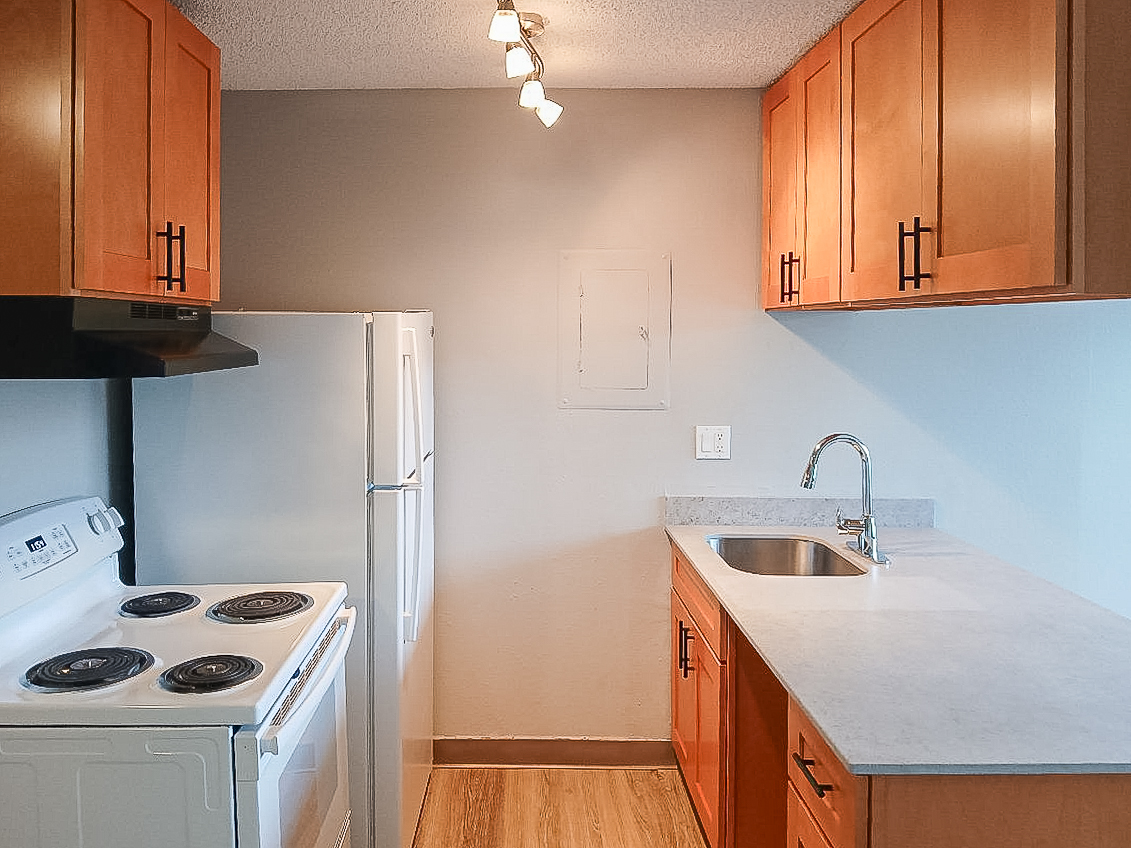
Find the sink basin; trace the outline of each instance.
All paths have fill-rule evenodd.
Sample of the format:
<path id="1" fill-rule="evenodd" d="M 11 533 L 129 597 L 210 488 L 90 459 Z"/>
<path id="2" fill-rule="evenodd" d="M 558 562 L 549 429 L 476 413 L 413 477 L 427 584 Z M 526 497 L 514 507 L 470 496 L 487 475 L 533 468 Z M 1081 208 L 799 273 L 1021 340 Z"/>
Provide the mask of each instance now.
<path id="1" fill-rule="evenodd" d="M 762 537 L 711 535 L 705 538 L 714 551 L 732 568 L 755 574 L 785 576 L 859 576 L 867 573 L 866 569 L 855 564 L 845 556 L 824 543 L 807 539 L 779 537 Z"/>

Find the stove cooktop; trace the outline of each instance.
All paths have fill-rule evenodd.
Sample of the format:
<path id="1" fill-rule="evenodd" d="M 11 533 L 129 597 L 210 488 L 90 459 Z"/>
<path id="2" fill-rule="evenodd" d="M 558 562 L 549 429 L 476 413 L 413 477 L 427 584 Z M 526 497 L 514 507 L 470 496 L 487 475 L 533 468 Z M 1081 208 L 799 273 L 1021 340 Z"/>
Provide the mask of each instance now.
<path id="1" fill-rule="evenodd" d="M 49 638 L 12 646 L 0 663 L 0 724 L 29 725 L 239 725 L 260 723 L 342 607 L 347 592 L 344 584 L 327 582 L 295 584 L 231 584 L 166 587 L 118 587 L 93 604 L 88 601 L 79 613 L 60 614 L 59 621 L 72 621 Z M 294 593 L 301 596 L 303 608 L 282 617 L 230 622 L 214 618 L 209 611 L 235 599 L 260 596 L 264 591 Z M 152 616 L 127 615 L 121 608 L 137 598 L 166 593 L 190 595 L 200 600 L 179 611 Z M 121 663 L 128 670 L 96 683 L 100 672 Z M 57 599 L 56 614 L 72 608 L 77 598 Z M 135 651 L 152 659 L 128 661 L 114 658 Z M 53 679 L 32 673 L 39 667 L 56 669 Z"/>
<path id="2" fill-rule="evenodd" d="M 117 552 L 121 546 L 121 517 L 98 498 L 78 498 L 30 508 L 0 519 L 0 725 L 121 726 L 234 726 L 260 723 L 343 607 L 347 587 L 337 582 L 127 587 L 117 579 Z"/>

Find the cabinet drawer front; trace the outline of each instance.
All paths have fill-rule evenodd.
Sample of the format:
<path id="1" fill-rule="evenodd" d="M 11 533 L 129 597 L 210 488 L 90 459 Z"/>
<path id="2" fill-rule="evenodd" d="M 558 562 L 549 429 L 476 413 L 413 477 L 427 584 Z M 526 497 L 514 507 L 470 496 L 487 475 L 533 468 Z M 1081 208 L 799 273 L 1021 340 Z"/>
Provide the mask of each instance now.
<path id="1" fill-rule="evenodd" d="M 787 846 L 801 848 L 834 848 L 821 831 L 794 789 L 790 785 L 787 795 Z M 843 848 L 843 846 L 835 846 L 835 848 Z"/>
<path id="2" fill-rule="evenodd" d="M 857 838 L 863 836 L 866 823 L 867 780 L 850 774 L 802 711 L 791 700 L 788 714 L 789 738 L 788 771 L 790 782 L 832 844 L 838 848 L 846 848 L 865 844 Z"/>
<path id="3" fill-rule="evenodd" d="M 673 588 L 685 605 L 700 632 L 717 659 L 725 658 L 725 628 L 722 608 L 702 579 L 680 552 L 673 547 L 673 561 L 672 580 Z"/>

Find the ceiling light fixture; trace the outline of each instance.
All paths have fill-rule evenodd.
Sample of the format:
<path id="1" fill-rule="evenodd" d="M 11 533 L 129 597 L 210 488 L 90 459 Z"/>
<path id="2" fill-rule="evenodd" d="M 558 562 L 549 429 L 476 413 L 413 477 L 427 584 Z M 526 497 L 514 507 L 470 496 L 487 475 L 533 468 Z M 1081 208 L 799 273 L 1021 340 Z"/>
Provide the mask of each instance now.
<path id="1" fill-rule="evenodd" d="M 535 65 L 530 52 L 520 43 L 509 43 L 506 48 L 505 59 L 506 77 L 513 78 L 529 75 L 535 71 Z"/>
<path id="2" fill-rule="evenodd" d="M 562 106 L 546 98 L 545 91 L 541 78 L 544 71 L 543 61 L 531 42 L 545 31 L 546 21 L 540 14 L 516 11 L 512 0 L 497 0 L 498 7 L 493 16 L 488 36 L 491 40 L 502 41 L 505 45 L 505 71 L 508 78 L 526 77 L 520 89 L 519 105 L 532 110 L 547 128 L 553 125 L 564 111 Z"/>
<path id="3" fill-rule="evenodd" d="M 489 39 L 502 42 L 518 42 L 521 37 L 521 26 L 519 17 L 512 0 L 498 0 L 498 7 L 492 18 L 488 35 Z"/>

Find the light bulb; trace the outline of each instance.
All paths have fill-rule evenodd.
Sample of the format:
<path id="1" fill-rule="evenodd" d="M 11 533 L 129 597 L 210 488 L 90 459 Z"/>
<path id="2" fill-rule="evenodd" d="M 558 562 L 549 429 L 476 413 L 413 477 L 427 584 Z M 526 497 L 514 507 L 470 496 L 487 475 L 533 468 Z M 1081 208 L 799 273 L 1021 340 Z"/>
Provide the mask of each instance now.
<path id="1" fill-rule="evenodd" d="M 506 42 L 514 42 L 519 41 L 521 34 L 521 25 L 518 13 L 512 9 L 504 9 L 500 8 L 493 15 L 489 29 L 488 38 L 495 41 Z"/>
<path id="2" fill-rule="evenodd" d="M 543 84 L 538 79 L 529 79 L 524 82 L 520 90 L 519 105 L 526 108 L 535 108 L 542 104 L 545 100 L 545 92 Z"/>
<path id="3" fill-rule="evenodd" d="M 533 72 L 535 68 L 532 58 L 526 47 L 521 44 L 513 44 L 506 49 L 505 59 L 506 77 L 511 78 L 525 76 Z"/>
<path id="4" fill-rule="evenodd" d="M 544 99 L 542 103 L 537 106 L 535 110 L 538 117 L 547 129 L 551 127 L 557 120 L 563 112 L 563 107 L 552 100 Z"/>

